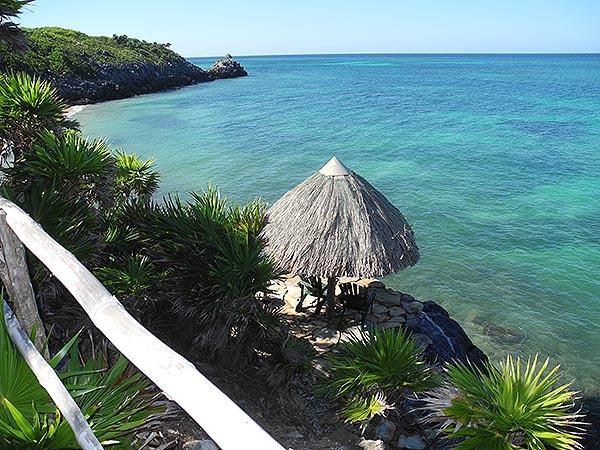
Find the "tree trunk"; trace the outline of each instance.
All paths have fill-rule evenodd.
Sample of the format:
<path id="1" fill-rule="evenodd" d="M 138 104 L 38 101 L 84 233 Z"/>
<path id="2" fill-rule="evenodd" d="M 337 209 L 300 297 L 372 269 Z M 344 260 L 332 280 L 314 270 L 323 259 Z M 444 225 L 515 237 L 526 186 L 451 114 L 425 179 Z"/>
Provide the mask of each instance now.
<path id="1" fill-rule="evenodd" d="M 29 335 L 34 327 L 37 331 L 34 341 L 38 351 L 48 358 L 48 352 L 45 348 L 46 336 L 45 330 L 39 314 L 34 292 L 30 279 L 25 253 L 23 245 L 6 222 L 6 213 L 0 210 L 0 242 L 1 246 L 0 259 L 0 276 L 14 308 L 15 315 L 22 329 Z"/>
<path id="2" fill-rule="evenodd" d="M 328 277 L 327 286 L 327 312 L 326 316 L 329 322 L 333 321 L 335 310 L 335 291 L 337 283 L 337 277 Z"/>

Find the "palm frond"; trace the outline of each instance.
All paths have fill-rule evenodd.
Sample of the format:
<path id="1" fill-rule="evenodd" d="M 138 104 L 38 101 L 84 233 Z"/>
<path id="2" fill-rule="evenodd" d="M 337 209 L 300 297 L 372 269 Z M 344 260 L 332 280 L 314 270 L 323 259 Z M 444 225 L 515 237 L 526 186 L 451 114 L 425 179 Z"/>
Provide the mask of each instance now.
<path id="1" fill-rule="evenodd" d="M 578 394 L 571 390 L 572 383 L 560 383 L 560 367 L 549 368 L 549 359 L 540 362 L 538 357 L 530 358 L 525 362 L 508 356 L 499 368 L 489 364 L 483 368 L 461 363 L 450 365 L 447 370 L 449 379 L 447 390 L 453 394 L 444 402 L 437 393 L 425 397 L 425 409 L 431 411 L 426 420 L 438 423 L 451 438 L 463 438 L 458 449 L 485 448 L 500 448 L 514 450 L 525 448 L 532 449 L 550 449 L 565 450 L 582 448 L 580 441 L 582 437 L 583 416 L 576 411 L 574 404 Z"/>

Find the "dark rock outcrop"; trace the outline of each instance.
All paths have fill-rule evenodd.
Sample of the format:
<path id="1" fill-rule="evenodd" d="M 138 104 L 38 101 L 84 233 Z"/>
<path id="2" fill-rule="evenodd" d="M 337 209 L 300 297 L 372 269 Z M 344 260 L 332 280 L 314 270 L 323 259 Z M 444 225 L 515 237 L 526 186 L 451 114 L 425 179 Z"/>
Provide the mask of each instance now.
<path id="1" fill-rule="evenodd" d="M 228 78 L 234 78 L 249 75 L 239 63 L 228 55 L 223 59 L 218 61 L 207 71 L 185 60 L 175 63 L 170 62 L 162 65 L 150 63 L 134 63 L 120 66 L 100 65 L 93 77 L 77 77 L 53 76 L 49 77 L 58 89 L 60 95 L 73 104 L 83 104 L 101 101 L 118 99 L 183 87 L 194 84 Z"/>
<path id="2" fill-rule="evenodd" d="M 455 360 L 466 362 L 469 361 L 474 364 L 479 365 L 487 361 L 487 357 L 484 352 L 474 345 L 463 329 L 456 321 L 451 318 L 446 310 L 436 303 L 432 301 L 427 301 L 423 303 L 423 309 L 420 314 L 410 317 L 406 320 L 405 327 L 415 334 L 420 334 L 428 336 L 431 340 L 433 344 L 427 346 L 425 352 L 428 357 L 439 361 L 448 362 Z"/>
<path id="3" fill-rule="evenodd" d="M 249 75 L 246 71 L 241 65 L 240 63 L 233 59 L 231 55 L 227 54 L 224 58 L 216 62 L 206 73 L 210 80 L 221 79 L 242 77 Z"/>
<path id="4" fill-rule="evenodd" d="M 100 65 L 93 77 L 53 76 L 49 77 L 58 89 L 59 94 L 71 103 L 76 104 L 92 103 L 100 101 L 126 98 L 137 95 L 177 88 L 201 82 L 211 81 L 204 70 L 186 61 L 177 64 L 171 63 L 160 65 L 149 63 L 134 63 L 120 66 Z"/>

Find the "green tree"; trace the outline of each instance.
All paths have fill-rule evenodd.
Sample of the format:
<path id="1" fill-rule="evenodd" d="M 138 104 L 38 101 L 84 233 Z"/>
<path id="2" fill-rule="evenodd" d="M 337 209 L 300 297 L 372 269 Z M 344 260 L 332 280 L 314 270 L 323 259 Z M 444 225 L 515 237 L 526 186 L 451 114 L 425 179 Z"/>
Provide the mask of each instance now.
<path id="1" fill-rule="evenodd" d="M 26 48 L 26 43 L 25 36 L 15 20 L 22 11 L 25 6 L 34 0 L 0 0 L 0 41 L 8 44 L 9 46 L 19 50 L 22 50 Z"/>

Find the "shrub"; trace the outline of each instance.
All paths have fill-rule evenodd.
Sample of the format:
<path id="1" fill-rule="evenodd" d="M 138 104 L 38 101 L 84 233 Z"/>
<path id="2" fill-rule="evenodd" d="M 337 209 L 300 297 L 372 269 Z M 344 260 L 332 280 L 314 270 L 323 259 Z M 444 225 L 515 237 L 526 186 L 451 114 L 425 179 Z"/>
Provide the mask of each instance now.
<path id="1" fill-rule="evenodd" d="M 2 169 L 6 177 L 1 181 L 5 196 L 11 199 L 29 213 L 56 240 L 80 259 L 86 261 L 93 256 L 97 258 L 101 219 L 104 212 L 113 205 L 114 161 L 109 147 L 101 140 L 90 140 L 73 131 L 58 134 L 43 130 L 28 151 L 24 151 L 14 164 Z M 35 270 L 39 274 L 43 274 L 44 270 Z M 40 282 L 43 276 L 34 280 Z"/>
<path id="2" fill-rule="evenodd" d="M 573 411 L 576 393 L 571 390 L 571 383 L 560 384 L 559 365 L 548 371 L 548 358 L 539 366 L 537 356 L 523 364 L 519 358 L 515 360 L 509 356 L 499 369 L 490 364 L 483 368 L 462 364 L 449 365 L 448 370 L 449 384 L 441 391 L 427 397 L 425 402 L 431 414 L 425 419 L 429 422 L 439 422 L 449 437 L 462 439 L 457 448 L 462 449 L 488 448 L 506 450 L 529 449 L 535 450 L 552 449 L 562 450 L 583 448 L 579 442 L 581 438 L 581 415 Z"/>
<path id="3" fill-rule="evenodd" d="M 65 372 L 58 373 L 87 419 L 94 433 L 104 445 L 120 443 L 125 444 L 131 434 L 142 429 L 152 415 L 158 414 L 160 410 L 152 407 L 155 396 L 147 391 L 150 384 L 140 373 L 125 375 L 128 367 L 128 361 L 121 356 L 114 365 L 109 367 L 104 356 L 100 355 L 88 359 L 86 363 L 81 362 L 77 349 L 78 336 L 74 336 L 49 363 L 56 368 L 68 353 L 69 358 Z M 3 316 L 0 320 L 0 447 L 4 449 L 61 449 L 80 448 L 71 429 L 9 338 Z"/>
<path id="4" fill-rule="evenodd" d="M 17 160 L 42 131 L 76 127 L 76 122 L 68 120 L 64 116 L 67 106 L 50 83 L 24 73 L 9 73 L 0 75 L 0 157 L 7 158 L 11 153 Z"/>
<path id="5" fill-rule="evenodd" d="M 73 198 L 85 200 L 91 207 L 113 205 L 113 197 L 115 164 L 110 148 L 104 140 L 93 140 L 87 139 L 77 132 L 70 130 L 58 135 L 47 131 L 41 133 L 28 151 L 15 161 L 14 165 L 4 170 L 7 174 L 11 185 L 17 194 L 25 195 L 32 185 L 41 186 L 47 188 L 52 186 L 61 188 Z"/>
<path id="6" fill-rule="evenodd" d="M 150 200 L 152 196 L 156 191 L 158 187 L 160 178 L 159 172 L 153 169 L 154 160 L 150 159 L 144 161 L 134 154 L 128 154 L 119 150 L 116 154 L 117 175 L 116 173 L 116 187 L 119 196 L 126 200 L 133 199 L 138 199 Z"/>
<path id="7" fill-rule="evenodd" d="M 95 272 L 100 281 L 111 290 L 114 294 L 134 297 L 142 295 L 148 291 L 163 278 L 163 274 L 157 272 L 155 265 L 151 262 L 147 256 L 137 255 L 132 255 L 127 257 L 116 259 L 113 267 L 102 267 Z"/>
<path id="8" fill-rule="evenodd" d="M 417 392 L 431 388 L 438 383 L 438 376 L 424 361 L 422 350 L 404 329 L 391 328 L 384 330 L 375 329 L 361 332 L 359 336 L 351 336 L 349 340 L 338 345 L 337 352 L 329 358 L 331 377 L 325 381 L 322 389 L 325 394 L 343 400 L 342 416 L 352 422 L 372 419 L 375 414 L 382 413 L 386 408 L 386 400 L 394 400 L 403 395 L 406 390 Z"/>
<path id="9" fill-rule="evenodd" d="M 12 50 L 24 50 L 26 46 L 25 38 L 24 34 L 16 22 L 16 18 L 22 11 L 25 6 L 33 1 L 31 0 L 2 0 L 0 3 L 0 43 L 4 42 Z"/>
<path id="10" fill-rule="evenodd" d="M 287 388 L 289 384 L 297 374 L 308 374 L 313 368 L 313 360 L 316 355 L 316 351 L 309 341 L 294 336 L 288 333 L 278 333 L 270 339 L 271 348 L 269 350 L 270 356 L 268 360 L 268 365 L 261 368 L 260 374 L 268 385 L 278 388 Z"/>

